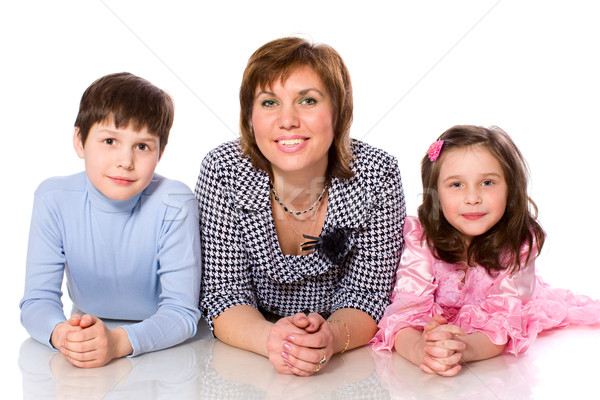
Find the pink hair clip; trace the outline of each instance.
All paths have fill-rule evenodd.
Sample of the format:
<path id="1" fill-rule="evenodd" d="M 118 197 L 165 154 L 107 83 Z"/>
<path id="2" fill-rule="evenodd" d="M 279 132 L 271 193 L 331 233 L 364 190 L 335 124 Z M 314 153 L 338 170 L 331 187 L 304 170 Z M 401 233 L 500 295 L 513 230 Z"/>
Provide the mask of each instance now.
<path id="1" fill-rule="evenodd" d="M 428 154 L 429 159 L 433 162 L 437 160 L 441 152 L 444 141 L 442 140 L 437 140 L 431 144 L 427 152 Z"/>

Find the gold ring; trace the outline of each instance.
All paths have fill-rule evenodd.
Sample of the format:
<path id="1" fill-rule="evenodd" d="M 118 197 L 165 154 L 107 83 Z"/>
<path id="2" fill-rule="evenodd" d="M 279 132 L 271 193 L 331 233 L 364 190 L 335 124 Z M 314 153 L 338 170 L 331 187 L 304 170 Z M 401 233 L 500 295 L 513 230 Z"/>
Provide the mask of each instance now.
<path id="1" fill-rule="evenodd" d="M 317 364 L 317 368 L 313 371 L 315 373 L 319 372 L 321 368 L 321 364 Z"/>
<path id="2" fill-rule="evenodd" d="M 325 350 L 321 348 L 320 350 L 323 352 L 323 356 L 318 362 L 318 363 L 320 366 L 325 364 L 327 361 Z"/>

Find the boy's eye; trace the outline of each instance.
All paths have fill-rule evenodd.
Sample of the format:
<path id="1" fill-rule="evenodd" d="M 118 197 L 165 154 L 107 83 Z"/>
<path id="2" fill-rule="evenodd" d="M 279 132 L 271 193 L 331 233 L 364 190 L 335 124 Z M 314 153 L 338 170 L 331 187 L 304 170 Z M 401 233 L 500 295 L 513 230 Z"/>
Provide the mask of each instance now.
<path id="1" fill-rule="evenodd" d="M 109 139 L 105 139 L 104 142 L 105 144 L 112 145 L 115 143 L 115 140 L 110 138 Z"/>
<path id="2" fill-rule="evenodd" d="M 262 106 L 267 108 L 271 108 L 277 105 L 276 101 L 272 99 L 265 99 L 267 100 L 263 100 L 261 103 Z"/>
<path id="3" fill-rule="evenodd" d="M 308 105 L 312 105 L 317 104 L 317 100 L 311 97 L 305 97 L 300 100 L 300 104 Z"/>
<path id="4" fill-rule="evenodd" d="M 135 147 L 139 150 L 145 151 L 150 149 L 149 148 L 146 144 L 139 144 Z"/>

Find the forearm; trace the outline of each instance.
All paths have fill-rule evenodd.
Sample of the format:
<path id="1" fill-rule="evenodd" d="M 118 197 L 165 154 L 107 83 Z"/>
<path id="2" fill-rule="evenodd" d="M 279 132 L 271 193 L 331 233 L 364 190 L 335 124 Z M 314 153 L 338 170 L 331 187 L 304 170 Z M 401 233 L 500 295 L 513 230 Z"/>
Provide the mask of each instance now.
<path id="1" fill-rule="evenodd" d="M 266 344 L 270 334 L 273 324 L 265 319 L 261 313 L 254 307 L 247 305 L 238 305 L 230 308 L 225 311 L 216 318 L 213 319 L 214 331 L 215 336 L 223 342 L 232 346 L 253 352 L 266 357 L 268 356 Z"/>
<path id="2" fill-rule="evenodd" d="M 424 349 L 425 341 L 423 337 L 423 333 L 419 330 L 412 328 L 406 328 L 399 331 L 395 339 L 394 347 L 398 354 L 412 363 L 418 366 L 422 364 L 425 353 Z"/>
<path id="3" fill-rule="evenodd" d="M 475 332 L 465 336 L 458 336 L 457 338 L 462 341 L 467 345 L 465 350 L 463 351 L 463 355 L 461 361 L 465 362 L 481 360 L 491 358 L 501 353 L 505 349 L 506 344 L 499 345 L 492 343 L 488 336 L 481 332 Z"/>
<path id="4" fill-rule="evenodd" d="M 346 327 L 341 323 L 329 322 L 334 338 L 334 350 L 336 354 L 340 352 L 344 349 L 349 334 L 349 342 L 346 350 L 359 347 L 365 345 L 373 337 L 377 330 L 377 325 L 373 319 L 367 314 L 362 311 L 355 309 L 345 308 L 335 311 L 328 319 L 328 321 L 340 321 L 344 323 Z"/>
<path id="5" fill-rule="evenodd" d="M 170 307 L 159 307 L 158 311 L 153 315 L 142 321 L 134 324 L 119 326 L 127 332 L 130 342 L 133 348 L 133 356 L 134 356 L 171 347 L 180 343 L 190 338 L 196 333 L 199 316 L 199 311 L 191 308 L 182 307 L 177 309 Z"/>

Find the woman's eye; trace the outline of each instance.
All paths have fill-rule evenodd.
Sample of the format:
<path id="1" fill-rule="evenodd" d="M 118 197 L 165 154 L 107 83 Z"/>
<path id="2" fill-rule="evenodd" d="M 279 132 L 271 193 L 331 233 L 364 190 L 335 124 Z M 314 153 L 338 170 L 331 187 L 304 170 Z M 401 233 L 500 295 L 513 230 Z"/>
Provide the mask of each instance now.
<path id="1" fill-rule="evenodd" d="M 309 105 L 313 105 L 317 103 L 317 100 L 311 97 L 305 97 L 307 98 L 303 98 L 300 100 L 300 104 Z"/>
<path id="2" fill-rule="evenodd" d="M 265 107 L 270 108 L 275 106 L 276 105 L 276 101 L 275 100 L 267 99 L 268 100 L 263 100 L 261 103 L 262 106 Z"/>

